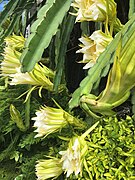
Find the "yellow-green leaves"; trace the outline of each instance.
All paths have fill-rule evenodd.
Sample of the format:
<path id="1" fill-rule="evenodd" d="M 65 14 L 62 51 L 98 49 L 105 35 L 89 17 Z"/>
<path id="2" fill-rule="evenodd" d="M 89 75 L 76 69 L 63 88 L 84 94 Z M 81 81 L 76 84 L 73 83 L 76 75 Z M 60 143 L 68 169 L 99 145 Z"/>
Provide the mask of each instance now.
<path id="1" fill-rule="evenodd" d="M 134 123 L 132 119 L 128 116 L 127 116 L 125 120 L 121 119 L 119 120 L 115 117 L 105 118 L 101 120 L 99 126 L 95 128 L 90 137 L 88 145 L 89 149 L 88 150 L 89 152 L 86 158 L 87 163 L 89 171 L 89 173 L 91 176 L 90 180 L 93 180 L 95 176 L 96 177 L 101 180 L 103 176 L 104 178 L 108 180 L 113 179 L 130 179 L 130 177 L 134 177 L 134 155 L 135 147 L 134 143 L 135 137 L 133 131 L 134 133 Z"/>

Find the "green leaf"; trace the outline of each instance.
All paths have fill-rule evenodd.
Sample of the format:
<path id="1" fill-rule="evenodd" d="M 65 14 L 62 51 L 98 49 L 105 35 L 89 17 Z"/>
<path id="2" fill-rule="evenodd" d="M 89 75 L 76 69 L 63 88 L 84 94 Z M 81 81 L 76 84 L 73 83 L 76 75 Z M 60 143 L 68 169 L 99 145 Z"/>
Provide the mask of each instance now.
<path id="1" fill-rule="evenodd" d="M 17 22 L 18 16 L 19 15 L 14 15 L 13 19 L 11 21 L 9 26 L 2 36 L 0 38 L 0 44 L 2 44 L 5 38 L 10 35 L 13 31 L 14 28 Z"/>
<path id="2" fill-rule="evenodd" d="M 63 25 L 61 28 L 62 30 L 60 38 L 58 41 L 60 42 L 60 45 L 58 49 L 58 53 L 56 55 L 55 62 L 57 62 L 56 70 L 56 74 L 54 80 L 54 91 L 58 90 L 58 86 L 59 86 L 61 81 L 62 75 L 64 69 L 64 65 L 67 48 L 67 45 L 69 41 L 71 31 L 72 31 L 75 19 L 75 17 L 70 15 L 69 14 L 67 18 L 65 18 L 65 23 L 61 24 Z"/>
<path id="3" fill-rule="evenodd" d="M 132 16 L 134 12 L 135 14 L 135 0 L 130 0 L 129 3 L 129 11 L 128 18 L 130 19 Z"/>
<path id="4" fill-rule="evenodd" d="M 37 62 L 39 61 L 45 48 L 47 48 L 52 38 L 56 33 L 58 29 L 59 24 L 61 24 L 66 12 L 67 12 L 70 6 L 71 2 L 71 0 L 56 0 L 51 7 L 50 5 L 48 10 L 48 8 L 44 8 L 46 9 L 46 11 L 42 13 L 40 11 L 39 13 L 37 21 L 36 20 L 32 26 L 32 32 L 27 41 L 26 42 L 25 49 L 21 56 L 22 70 L 23 72 L 30 71 L 31 71 L 36 63 Z M 47 4 L 44 6 L 48 6 Z"/>
<path id="5" fill-rule="evenodd" d="M 4 10 L 1 12 L 0 19 L 0 24 L 2 24 L 7 18 L 7 17 L 11 15 L 16 7 L 19 1 L 20 0 L 10 0 L 8 4 L 6 5 Z"/>
<path id="6" fill-rule="evenodd" d="M 0 154 L 0 162 L 9 157 L 14 149 L 19 138 L 19 134 L 16 134 L 16 135 L 12 141 L 5 150 L 3 150 Z"/>

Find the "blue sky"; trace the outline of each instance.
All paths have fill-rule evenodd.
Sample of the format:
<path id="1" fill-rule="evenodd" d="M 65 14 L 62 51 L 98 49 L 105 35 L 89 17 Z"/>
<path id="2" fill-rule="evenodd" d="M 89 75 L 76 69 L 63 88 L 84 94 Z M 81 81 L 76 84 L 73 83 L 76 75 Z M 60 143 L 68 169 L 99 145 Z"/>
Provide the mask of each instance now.
<path id="1" fill-rule="evenodd" d="M 4 1 L 0 3 L 0 13 L 2 11 L 4 6 L 8 1 L 9 0 L 4 0 Z"/>

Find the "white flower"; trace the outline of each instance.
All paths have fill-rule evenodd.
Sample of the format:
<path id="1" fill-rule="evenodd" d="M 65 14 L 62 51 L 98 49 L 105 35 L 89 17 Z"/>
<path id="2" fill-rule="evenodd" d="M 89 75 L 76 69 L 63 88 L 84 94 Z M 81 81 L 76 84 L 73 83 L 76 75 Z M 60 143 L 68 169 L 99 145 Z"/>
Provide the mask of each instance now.
<path id="1" fill-rule="evenodd" d="M 80 175 L 82 174 L 83 162 L 85 158 L 85 156 L 87 153 L 88 147 L 86 142 L 83 137 L 79 136 L 78 137 L 74 137 L 70 140 L 68 148 L 66 151 L 60 151 L 59 154 L 62 155 L 61 161 L 63 165 L 62 164 L 62 169 L 68 174 L 65 176 L 69 177 L 72 173 L 75 173 L 76 177 L 79 173 Z"/>
<path id="2" fill-rule="evenodd" d="M 114 0 L 108 0 L 108 5 L 106 0 L 76 0 L 70 5 L 73 6 L 77 11 L 77 13 L 70 13 L 77 16 L 76 21 L 105 21 L 105 20 L 108 15 L 109 20 L 111 20 L 115 17 L 116 13 L 116 2 L 115 4 Z M 107 5 L 109 8 L 107 11 Z"/>
<path id="3" fill-rule="evenodd" d="M 91 67 L 95 64 L 97 59 L 101 53 L 105 50 L 106 46 L 111 42 L 113 38 L 111 36 L 107 35 L 100 30 L 97 31 L 96 31 L 89 37 L 85 36 L 87 37 L 82 37 L 78 40 L 80 40 L 82 44 L 81 43 L 80 47 L 83 47 L 76 52 L 79 53 L 83 53 L 83 61 L 79 61 L 82 63 L 87 63 L 84 67 L 84 69 L 87 69 Z"/>
<path id="4" fill-rule="evenodd" d="M 21 67 L 17 68 L 16 69 L 16 73 L 14 74 L 10 74 L 10 76 L 9 76 L 11 79 L 10 85 L 25 84 L 31 84 L 35 85 L 36 83 L 37 82 L 33 80 L 29 74 L 30 73 L 25 72 L 27 73 L 21 73 L 21 69 L 20 71 Z"/>
<path id="5" fill-rule="evenodd" d="M 53 84 L 54 72 L 41 63 L 37 63 L 34 68 L 31 72 L 22 73 L 21 70 L 21 65 L 20 61 L 21 51 L 24 45 L 25 39 L 23 36 L 18 36 L 15 35 L 5 38 L 6 46 L 4 49 L 3 58 L 4 56 L 3 62 L 2 60 L 0 69 L 1 71 L 1 76 L 9 77 L 10 81 L 10 85 L 26 84 L 30 84 L 35 86 L 39 86 L 51 91 L 53 90 Z"/>
<path id="6" fill-rule="evenodd" d="M 80 136 L 76 136 L 71 139 L 70 140 L 68 147 L 69 148 L 65 151 L 60 151 L 59 154 L 62 155 L 61 159 L 62 165 L 62 169 L 67 173 L 67 177 L 68 177 L 73 173 L 75 173 L 75 176 L 78 176 L 79 173 L 81 177 L 82 175 L 84 165 L 86 168 L 87 164 L 85 157 L 87 156 L 88 152 L 88 143 L 85 139 L 93 129 L 95 129 L 99 123 L 99 121 L 98 121 Z M 89 171 L 87 168 L 86 170 L 88 173 L 89 175 Z"/>
<path id="7" fill-rule="evenodd" d="M 62 175 L 62 165 L 60 161 L 60 159 L 54 158 L 50 158 L 52 159 L 44 160 L 39 160 L 37 165 L 36 163 L 36 172 L 37 180 L 45 180 L 50 178 L 52 179 L 56 179 L 61 173 Z"/>
<path id="8" fill-rule="evenodd" d="M 45 75 L 44 69 L 45 70 L 44 68 L 40 67 L 41 66 L 38 64 L 36 64 L 34 69 L 30 72 L 22 73 L 21 70 L 21 66 L 17 68 L 15 68 L 16 72 L 17 73 L 11 74 L 9 76 L 11 80 L 10 83 L 10 85 L 26 84 L 30 84 L 36 86 L 42 86 L 47 89 L 51 91 L 53 90 L 53 84 L 50 80 L 48 76 L 47 78 Z M 39 70 L 39 66 L 40 68 L 40 72 Z"/>
<path id="9" fill-rule="evenodd" d="M 46 136 L 52 133 L 59 131 L 64 127 L 69 124 L 73 124 L 73 125 L 82 127 L 83 128 L 84 126 L 80 121 L 68 113 L 66 112 L 62 109 L 55 108 L 44 106 L 46 107 L 41 107 L 36 113 L 36 117 L 34 117 L 31 119 L 35 121 L 34 126 L 34 127 L 38 128 L 34 131 L 38 133 L 35 137 L 39 137 Z"/>
<path id="10" fill-rule="evenodd" d="M 63 164 L 62 168 L 66 173 L 67 171 L 67 177 L 68 177 L 74 172 L 76 176 L 81 172 L 82 168 L 81 155 L 80 148 L 80 144 L 78 139 L 77 137 L 74 141 L 73 145 L 70 146 L 72 147 L 70 147 L 65 151 L 61 151 L 58 153 L 62 155 L 61 162 L 62 160 Z"/>

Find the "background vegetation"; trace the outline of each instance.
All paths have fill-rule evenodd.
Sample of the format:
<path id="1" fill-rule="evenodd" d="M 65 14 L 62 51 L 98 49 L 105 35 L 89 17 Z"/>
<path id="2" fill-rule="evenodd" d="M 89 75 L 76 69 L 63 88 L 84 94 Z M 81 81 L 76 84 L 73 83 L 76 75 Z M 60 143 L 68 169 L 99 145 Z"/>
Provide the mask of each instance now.
<path id="1" fill-rule="evenodd" d="M 108 74 L 113 63 L 112 56 L 118 46 L 118 39 L 114 40 L 116 47 L 112 43 L 113 50 L 111 51 L 112 55 L 109 59 L 109 68 L 107 63 L 102 66 L 107 70 L 100 74 L 98 70 L 102 70 L 99 63 L 88 70 L 83 69 L 84 64 L 76 63 L 82 60 L 83 55 L 75 52 L 79 49 L 79 42 L 78 38 L 85 34 L 90 36 L 96 29 L 99 24 L 96 22 L 75 22 L 76 17 L 68 13 L 75 11 L 71 5 L 72 0 L 58 0 L 53 4 L 54 0 L 45 0 L 41 1 L 31 0 L 10 0 L 5 6 L 0 15 L 0 59 L 2 63 L 4 58 L 5 38 L 14 34 L 19 36 L 22 35 L 27 39 L 24 48 L 18 51 L 22 53 L 20 59 L 23 73 L 32 71 L 35 65 L 39 60 L 42 64 L 56 72 L 53 78 L 53 90 L 51 91 L 43 87 L 39 90 L 38 85 L 28 96 L 27 92 L 34 86 L 27 84 L 21 84 L 13 86 L 9 84 L 8 78 L 1 75 L 0 80 L 0 141 L 1 145 L 0 152 L 0 179 L 11 180 L 32 180 L 36 179 L 35 166 L 38 160 L 47 158 L 45 156 L 58 156 L 58 152 L 68 147 L 68 141 L 64 141 L 61 137 L 71 138 L 75 134 L 80 135 L 95 123 L 97 119 L 84 109 L 81 105 L 76 107 L 76 103 L 80 97 L 83 89 L 88 82 L 93 82 L 90 73 L 95 72 L 93 76 L 97 74 L 92 87 L 90 91 L 97 96 L 105 88 Z M 87 156 L 87 161 L 91 175 L 89 175 L 87 169 L 84 167 L 82 179 L 108 179 L 117 179 L 126 180 L 135 179 L 135 125 L 134 120 L 135 104 L 135 100 L 134 88 L 129 89 L 131 93 L 128 99 L 113 109 L 116 115 L 103 115 L 100 110 L 96 111 L 92 109 L 96 115 L 100 117 L 100 124 L 92 131 L 91 135 L 87 137 L 89 144 L 89 152 Z M 86 124 L 85 128 L 76 128 L 70 125 L 58 132 L 49 135 L 45 138 L 35 138 L 36 133 L 34 123 L 31 119 L 39 108 L 44 105 L 57 108 L 57 103 L 66 111 L 79 119 Z M 128 21 L 130 23 L 120 29 L 122 33 L 123 41 L 126 42 L 128 38 L 126 38 L 132 25 L 131 31 L 134 31 L 135 21 L 134 15 L 135 9 L 135 0 L 130 0 L 120 1 L 116 0 L 117 6 L 117 16 L 124 26 Z M 25 126 L 24 130 L 21 129 L 17 122 L 12 116 L 11 105 L 14 105 L 17 113 Z M 75 174 L 67 178 L 64 173 L 56 179 L 62 180 L 65 179 L 76 179 Z M 109 52 L 108 48 L 103 55 Z M 5 2 L 1 0 L 0 3 Z"/>

